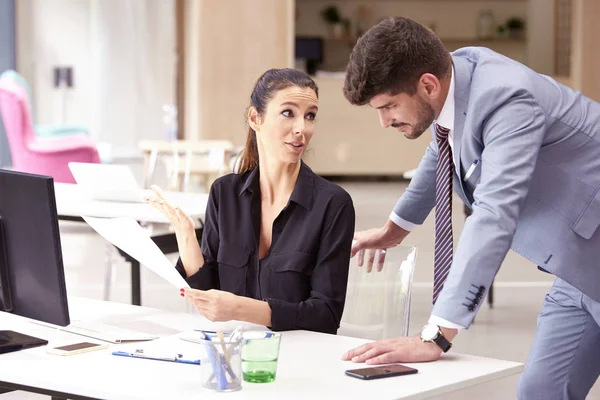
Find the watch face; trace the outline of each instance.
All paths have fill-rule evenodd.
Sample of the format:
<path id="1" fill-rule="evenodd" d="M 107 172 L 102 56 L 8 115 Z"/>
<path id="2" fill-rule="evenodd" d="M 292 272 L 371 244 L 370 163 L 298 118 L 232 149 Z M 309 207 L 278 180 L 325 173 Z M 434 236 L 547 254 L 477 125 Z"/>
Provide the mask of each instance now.
<path id="1" fill-rule="evenodd" d="M 427 324 L 423 329 L 421 333 L 421 335 L 422 339 L 426 341 L 430 341 L 434 340 L 437 336 L 439 332 L 439 330 L 438 326 L 431 324 Z"/>

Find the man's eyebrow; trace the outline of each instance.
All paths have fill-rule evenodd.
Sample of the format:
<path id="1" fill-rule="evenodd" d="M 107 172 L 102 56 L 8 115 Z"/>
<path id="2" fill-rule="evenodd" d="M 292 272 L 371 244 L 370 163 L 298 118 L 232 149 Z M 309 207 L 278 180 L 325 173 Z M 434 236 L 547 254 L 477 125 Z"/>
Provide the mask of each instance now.
<path id="1" fill-rule="evenodd" d="M 392 105 L 393 103 L 394 102 L 390 101 L 385 104 L 379 107 L 376 107 L 376 109 L 379 109 L 386 108 Z"/>

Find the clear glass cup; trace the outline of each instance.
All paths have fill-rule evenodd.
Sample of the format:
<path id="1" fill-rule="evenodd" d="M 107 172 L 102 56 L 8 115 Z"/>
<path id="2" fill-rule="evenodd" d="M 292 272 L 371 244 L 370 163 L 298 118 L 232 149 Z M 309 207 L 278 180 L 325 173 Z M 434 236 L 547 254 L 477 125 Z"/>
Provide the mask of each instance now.
<path id="1" fill-rule="evenodd" d="M 200 365 L 202 382 L 204 387 L 217 391 L 236 391 L 241 389 L 242 374 L 241 365 L 241 346 L 242 342 L 241 337 L 234 341 L 227 338 L 220 340 L 215 336 L 208 340 L 204 340 L 198 341 L 203 345 L 206 355 Z"/>
<path id="2" fill-rule="evenodd" d="M 281 334 L 265 331 L 246 331 L 242 336 L 242 344 L 241 359 L 243 376 L 243 380 L 247 382 L 258 383 L 266 383 L 275 381 L 276 376 Z"/>

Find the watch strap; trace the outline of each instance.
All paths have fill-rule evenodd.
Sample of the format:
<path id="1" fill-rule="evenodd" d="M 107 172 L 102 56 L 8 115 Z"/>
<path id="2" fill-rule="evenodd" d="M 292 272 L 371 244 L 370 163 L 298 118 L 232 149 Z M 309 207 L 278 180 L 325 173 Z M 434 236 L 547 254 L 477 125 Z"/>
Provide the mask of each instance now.
<path id="1" fill-rule="evenodd" d="M 436 338 L 433 340 L 436 345 L 441 348 L 444 353 L 448 351 L 452 346 L 452 343 L 446 339 L 440 331 Z"/>

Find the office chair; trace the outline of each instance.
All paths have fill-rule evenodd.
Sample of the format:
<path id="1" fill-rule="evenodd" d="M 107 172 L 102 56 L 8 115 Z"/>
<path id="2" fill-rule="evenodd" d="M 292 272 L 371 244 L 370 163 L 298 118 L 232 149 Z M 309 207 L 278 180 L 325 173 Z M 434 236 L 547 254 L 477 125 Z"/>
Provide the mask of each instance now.
<path id="1" fill-rule="evenodd" d="M 37 174 L 49 175 L 54 177 L 55 182 L 76 183 L 68 167 L 68 162 L 100 163 L 100 158 L 94 142 L 89 135 L 81 134 L 44 138 L 36 137 L 32 121 L 28 96 L 24 88 L 4 75 L 0 80 L 0 115 L 5 129 L 14 170 Z"/>
<path id="2" fill-rule="evenodd" d="M 358 267 L 357 257 L 351 258 L 346 301 L 338 335 L 355 337 L 376 340 L 408 335 L 410 312 L 411 292 L 414 269 L 416 264 L 417 247 L 401 245 L 387 250 L 386 259 L 382 270 L 378 272 L 375 266 L 371 272 L 367 274 L 365 266 Z"/>
<path id="3" fill-rule="evenodd" d="M 13 81 L 25 90 L 28 100 L 30 108 L 30 112 L 36 136 L 42 138 L 47 138 L 65 136 L 79 134 L 89 134 L 87 127 L 79 125 L 63 124 L 55 125 L 43 124 L 37 124 L 33 123 L 34 118 L 33 101 L 31 89 L 25 78 L 17 72 L 13 70 L 7 70 L 0 74 L 0 79 L 5 78 Z"/>

